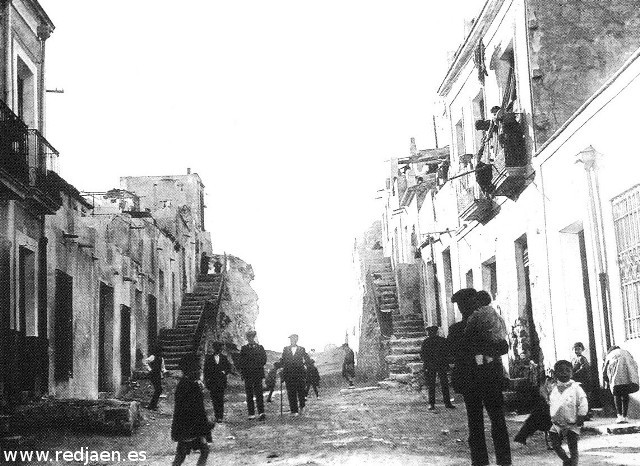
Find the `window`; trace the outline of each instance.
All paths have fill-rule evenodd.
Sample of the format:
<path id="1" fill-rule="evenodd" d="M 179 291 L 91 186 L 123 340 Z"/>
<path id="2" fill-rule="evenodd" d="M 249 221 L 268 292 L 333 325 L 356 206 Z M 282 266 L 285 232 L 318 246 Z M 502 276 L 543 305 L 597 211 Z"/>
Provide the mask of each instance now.
<path id="1" fill-rule="evenodd" d="M 482 265 L 482 284 L 484 290 L 490 292 L 492 299 L 496 300 L 497 292 L 497 274 L 496 261 L 494 256 Z"/>
<path id="2" fill-rule="evenodd" d="M 622 299 L 625 327 L 625 337 L 629 339 L 640 337 L 640 269 L 637 265 L 637 258 L 640 253 L 640 184 L 631 189 L 612 200 L 612 207 L 621 285 Z"/>
<path id="3" fill-rule="evenodd" d="M 459 156 L 466 154 L 465 140 L 464 135 L 464 129 L 463 120 L 461 119 L 456 123 L 455 128 L 456 144 L 458 157 Z"/>
<path id="4" fill-rule="evenodd" d="M 517 91 L 515 67 L 515 58 L 513 49 L 513 45 L 511 42 L 500 57 L 495 64 L 496 76 L 500 90 L 503 99 L 500 105 L 507 110 L 517 112 Z"/>
<path id="5" fill-rule="evenodd" d="M 473 288 L 473 270 L 471 269 L 466 272 L 466 277 L 465 275 L 466 281 L 466 287 L 469 288 Z"/>
<path id="6" fill-rule="evenodd" d="M 18 115 L 29 127 L 36 127 L 35 108 L 35 87 L 34 74 L 24 61 L 18 56 L 17 61 L 16 94 L 16 107 Z"/>
<path id="7" fill-rule="evenodd" d="M 484 120 L 486 119 L 486 114 L 484 98 L 482 90 L 481 90 L 472 102 L 473 121 Z M 475 131 L 475 144 L 474 149 L 476 153 L 480 148 L 483 135 L 483 131 Z"/>

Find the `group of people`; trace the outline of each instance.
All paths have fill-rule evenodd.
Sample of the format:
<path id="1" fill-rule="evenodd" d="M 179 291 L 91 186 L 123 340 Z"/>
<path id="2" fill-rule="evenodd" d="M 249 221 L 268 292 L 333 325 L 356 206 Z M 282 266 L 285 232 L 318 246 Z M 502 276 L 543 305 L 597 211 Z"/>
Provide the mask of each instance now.
<path id="1" fill-rule="evenodd" d="M 180 466 L 191 451 L 200 451 L 198 465 L 205 465 L 209 452 L 208 444 L 211 440 L 211 431 L 215 423 L 208 422 L 204 405 L 204 387 L 209 390 L 214 410 L 215 422 L 222 422 L 224 418 L 224 396 L 227 385 L 227 376 L 235 371 L 230 361 L 222 352 L 223 344 L 215 341 L 212 345 L 212 353 L 206 355 L 202 372 L 199 357 L 192 353 L 181 360 L 180 365 L 183 375 L 176 389 L 174 414 L 171 433 L 172 439 L 178 443 L 173 466 Z M 266 375 L 264 368 L 267 362 L 267 355 L 264 347 L 256 342 L 257 333 L 253 330 L 246 333 L 247 344 L 241 347 L 237 362 L 237 366 L 244 381 L 248 418 L 262 421 L 266 420 L 263 392 L 263 379 L 269 391 L 267 402 L 271 401 L 278 373 L 286 386 L 291 416 L 299 416 L 303 411 L 311 388 L 318 399 L 320 376 L 314 360 L 309 356 L 304 347 L 298 345 L 298 334 L 289 335 L 290 344 L 283 349 L 281 358 Z M 153 370 L 162 365 L 161 349 L 157 349 L 154 357 L 150 357 L 151 369 L 151 379 L 155 389 L 149 408 L 155 410 L 161 390 L 161 368 L 158 376 Z M 344 347 L 345 355 L 342 371 L 351 388 L 355 376 L 354 353 L 345 342 Z"/>
<path id="2" fill-rule="evenodd" d="M 449 364 L 452 363 L 451 384 L 455 392 L 462 395 L 467 414 L 471 460 L 473 465 L 488 465 L 489 461 L 484 430 L 484 410 L 488 413 L 497 465 L 511 465 L 511 450 L 504 412 L 503 390 L 507 387 L 508 380 L 501 359 L 509 350 L 505 323 L 491 305 L 490 293 L 465 287 L 452 295 L 452 302 L 457 304 L 463 320 L 450 326 L 447 339 L 438 335 L 439 326 L 427 327 L 427 337 L 423 342 L 421 351 L 429 400 L 429 410 L 434 410 L 436 377 L 440 379 L 444 403 L 447 408 L 455 409 L 450 397 L 448 374 Z M 589 415 L 589 401 L 594 390 L 589 362 L 583 354 L 585 347 L 580 341 L 573 346 L 575 356 L 570 360 L 558 360 L 539 388 L 539 399 L 534 403 L 533 411 L 513 440 L 525 444 L 527 438 L 537 430 L 544 431 L 553 450 L 565 465 L 578 465 L 578 441 L 581 427 Z M 616 346 L 609 350 L 603 367 L 603 381 L 613 394 L 619 423 L 626 423 L 630 394 L 638 391 L 638 367 L 631 354 L 627 351 Z M 565 451 L 561 443 L 566 440 L 569 451 Z"/>

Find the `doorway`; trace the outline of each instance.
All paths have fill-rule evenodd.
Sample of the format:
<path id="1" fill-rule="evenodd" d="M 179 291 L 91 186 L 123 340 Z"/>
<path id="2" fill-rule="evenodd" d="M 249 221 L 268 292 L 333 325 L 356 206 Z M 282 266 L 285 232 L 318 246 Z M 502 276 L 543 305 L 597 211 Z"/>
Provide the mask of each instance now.
<path id="1" fill-rule="evenodd" d="M 148 295 L 148 350 L 148 354 L 152 354 L 152 351 L 154 351 L 157 340 L 158 329 L 157 310 L 157 301 L 156 297 L 152 295 Z"/>
<path id="2" fill-rule="evenodd" d="M 123 383 L 129 379 L 131 375 L 131 311 L 130 307 L 121 304 L 120 313 L 120 356 L 121 380 Z"/>
<path id="3" fill-rule="evenodd" d="M 113 390 L 113 333 L 114 289 L 112 287 L 100 282 L 99 301 L 99 320 L 98 343 L 98 389 L 101 393 Z"/>
<path id="4" fill-rule="evenodd" d="M 55 276 L 54 339 L 54 361 L 55 365 L 54 374 L 54 381 L 59 382 L 68 381 L 73 375 L 73 282 L 72 277 L 56 269 Z"/>

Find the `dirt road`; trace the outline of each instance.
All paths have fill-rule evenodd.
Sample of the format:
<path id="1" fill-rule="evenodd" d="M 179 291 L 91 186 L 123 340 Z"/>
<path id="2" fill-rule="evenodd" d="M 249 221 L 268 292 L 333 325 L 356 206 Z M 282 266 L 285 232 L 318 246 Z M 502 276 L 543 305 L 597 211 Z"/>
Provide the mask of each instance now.
<path id="1" fill-rule="evenodd" d="M 274 396 L 276 402 L 267 404 L 267 419 L 264 423 L 247 419 L 243 395 L 237 392 L 228 396 L 226 422 L 215 427 L 209 465 L 403 465 L 469 465 L 466 437 L 466 420 L 463 405 L 456 401 L 459 409 L 449 410 L 442 407 L 434 412 L 428 411 L 424 400 L 419 393 L 390 390 L 353 391 L 342 395 L 337 387 L 322 390 L 320 398 L 311 397 L 304 415 L 293 418 L 287 414 L 285 397 L 285 415 L 279 416 L 279 396 Z M 112 437 L 54 433 L 40 437 L 41 448 L 74 450 L 83 447 L 92 450 L 118 450 L 124 455 L 131 451 L 144 451 L 145 461 L 115 463 L 110 461 L 89 463 L 94 465 L 123 464 L 158 466 L 171 464 L 175 445 L 170 439 L 171 397 L 162 401 L 160 413 L 144 412 L 148 420 L 133 437 Z M 581 441 L 581 465 L 620 464 L 640 464 L 640 435 L 585 437 Z M 545 450 L 544 436 L 540 434 L 531 439 L 528 446 L 512 445 L 514 464 L 543 466 L 559 464 L 553 453 Z M 519 426 L 511 422 L 509 427 L 512 438 Z M 196 455 L 191 455 L 185 464 L 195 465 Z M 51 462 L 47 464 L 75 464 Z"/>

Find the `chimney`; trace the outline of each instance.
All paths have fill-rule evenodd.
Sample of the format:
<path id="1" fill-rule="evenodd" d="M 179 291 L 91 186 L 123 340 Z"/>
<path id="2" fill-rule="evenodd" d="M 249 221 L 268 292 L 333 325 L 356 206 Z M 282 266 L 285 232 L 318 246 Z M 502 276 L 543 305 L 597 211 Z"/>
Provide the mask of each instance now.
<path id="1" fill-rule="evenodd" d="M 188 175 L 191 174 L 191 169 L 189 168 L 187 168 L 187 173 Z"/>

